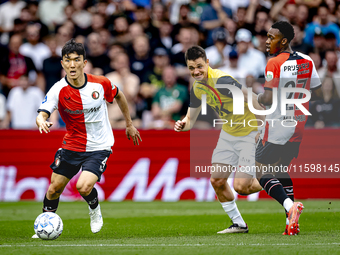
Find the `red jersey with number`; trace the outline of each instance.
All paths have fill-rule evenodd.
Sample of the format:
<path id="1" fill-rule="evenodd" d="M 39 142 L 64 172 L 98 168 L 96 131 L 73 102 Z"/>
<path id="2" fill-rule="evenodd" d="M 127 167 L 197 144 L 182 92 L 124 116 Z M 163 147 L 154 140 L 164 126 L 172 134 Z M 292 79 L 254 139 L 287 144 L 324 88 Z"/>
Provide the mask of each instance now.
<path id="1" fill-rule="evenodd" d="M 273 90 L 273 88 L 277 88 L 277 108 L 273 113 L 266 116 L 265 130 L 261 135 L 263 142 L 268 141 L 275 144 L 283 145 L 287 142 L 301 142 L 305 125 L 308 117 L 294 104 L 286 104 L 286 112 L 285 116 L 281 111 L 281 89 L 290 87 L 297 88 L 303 88 L 307 90 L 317 89 L 321 84 L 320 79 L 317 73 L 312 59 L 308 56 L 299 52 L 290 53 L 284 52 L 269 60 L 266 67 L 265 74 L 266 81 L 264 87 L 265 90 Z M 286 93 L 285 98 L 288 99 L 292 99 L 305 98 L 305 94 L 301 93 Z M 301 104 L 308 110 L 309 108 L 309 102 Z M 267 109 L 271 108 L 270 105 Z"/>
<path id="2" fill-rule="evenodd" d="M 57 109 L 66 125 L 67 132 L 62 143 L 62 148 L 79 152 L 84 152 L 102 150 L 110 150 L 114 143 L 114 139 L 111 126 L 109 121 L 106 102 L 112 103 L 115 97 L 118 93 L 118 89 L 108 78 L 101 76 L 97 76 L 89 74 L 85 74 L 85 82 L 83 86 L 79 87 L 75 87 L 68 83 L 67 78 L 63 78 L 52 87 L 46 95 L 44 100 L 39 108 L 38 112 L 43 111 L 50 115 L 53 111 Z"/>

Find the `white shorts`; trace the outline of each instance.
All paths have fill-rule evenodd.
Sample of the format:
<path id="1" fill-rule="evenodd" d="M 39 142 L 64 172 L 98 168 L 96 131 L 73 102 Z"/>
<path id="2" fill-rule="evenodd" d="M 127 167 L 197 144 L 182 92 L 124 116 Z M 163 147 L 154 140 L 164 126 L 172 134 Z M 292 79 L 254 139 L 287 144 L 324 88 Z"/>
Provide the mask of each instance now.
<path id="1" fill-rule="evenodd" d="M 212 164 L 214 163 L 227 164 L 235 167 L 238 171 L 246 173 L 256 178 L 255 163 L 255 150 L 256 152 L 255 143 L 255 139 L 257 131 L 252 132 L 246 136 L 238 136 L 240 137 L 233 136 L 227 133 L 222 129 L 220 135 L 217 145 L 213 153 L 212 160 Z"/>

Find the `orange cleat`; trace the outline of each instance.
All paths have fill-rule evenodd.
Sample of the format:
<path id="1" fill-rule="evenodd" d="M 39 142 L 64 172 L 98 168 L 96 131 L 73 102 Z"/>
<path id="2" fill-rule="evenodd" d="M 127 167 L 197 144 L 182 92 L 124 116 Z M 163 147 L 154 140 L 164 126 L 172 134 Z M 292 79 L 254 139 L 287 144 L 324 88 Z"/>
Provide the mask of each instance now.
<path id="1" fill-rule="evenodd" d="M 298 221 L 301 214 L 304 208 L 303 204 L 300 202 L 294 202 L 294 203 L 288 214 L 289 223 L 287 233 L 288 231 L 288 235 L 297 235 L 300 231 Z"/>

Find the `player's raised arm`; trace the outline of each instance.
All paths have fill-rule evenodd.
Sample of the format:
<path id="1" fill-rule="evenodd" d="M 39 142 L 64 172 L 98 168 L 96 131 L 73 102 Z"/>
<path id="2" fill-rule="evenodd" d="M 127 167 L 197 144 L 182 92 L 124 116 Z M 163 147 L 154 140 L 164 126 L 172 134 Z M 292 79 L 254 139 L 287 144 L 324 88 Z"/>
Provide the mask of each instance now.
<path id="1" fill-rule="evenodd" d="M 40 111 L 36 119 L 36 123 L 38 127 L 40 133 L 42 133 L 43 130 L 45 133 L 49 133 L 50 131 L 49 127 L 50 128 L 53 124 L 52 122 L 47 121 L 48 117 L 49 117 L 48 113 L 44 112 L 45 111 Z"/>
<path id="2" fill-rule="evenodd" d="M 128 107 L 127 101 L 123 93 L 119 89 L 119 91 L 115 98 L 122 113 L 125 119 L 126 123 L 126 135 L 129 140 L 130 140 L 130 136 L 132 138 L 134 145 L 139 145 L 139 142 L 142 141 L 139 131 L 133 126 L 131 118 Z"/>

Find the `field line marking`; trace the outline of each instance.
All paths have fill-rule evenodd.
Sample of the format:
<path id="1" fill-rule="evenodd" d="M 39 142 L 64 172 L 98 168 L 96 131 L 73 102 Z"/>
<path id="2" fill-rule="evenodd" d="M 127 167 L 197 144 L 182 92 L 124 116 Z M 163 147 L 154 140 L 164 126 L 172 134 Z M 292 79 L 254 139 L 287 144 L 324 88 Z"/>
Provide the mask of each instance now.
<path id="1" fill-rule="evenodd" d="M 215 243 L 217 244 L 56 244 L 52 245 L 38 244 L 17 244 L 11 245 L 3 244 L 5 245 L 0 245 L 0 248 L 17 247 L 181 247 L 202 246 L 281 246 L 300 245 L 304 245 L 306 244 L 292 243 L 279 243 L 275 244 L 253 243 L 249 244 L 243 243 L 230 244 L 220 243 L 221 244 Z M 308 246 L 323 246 L 336 245 L 340 245 L 340 243 L 315 243 L 313 244 L 308 244 Z"/>

